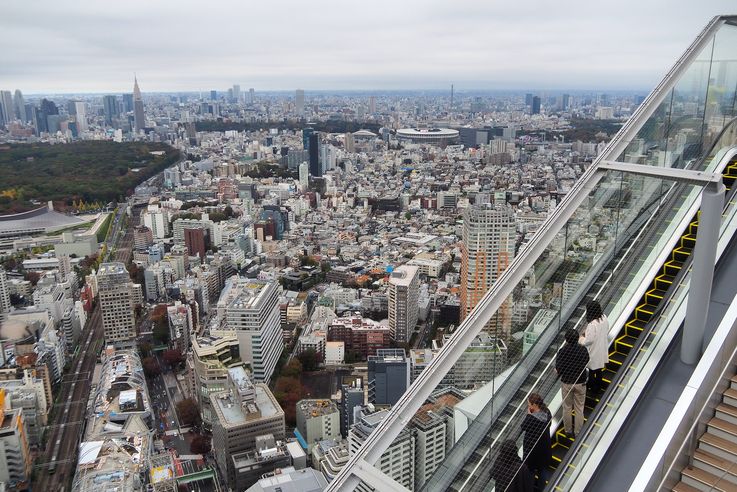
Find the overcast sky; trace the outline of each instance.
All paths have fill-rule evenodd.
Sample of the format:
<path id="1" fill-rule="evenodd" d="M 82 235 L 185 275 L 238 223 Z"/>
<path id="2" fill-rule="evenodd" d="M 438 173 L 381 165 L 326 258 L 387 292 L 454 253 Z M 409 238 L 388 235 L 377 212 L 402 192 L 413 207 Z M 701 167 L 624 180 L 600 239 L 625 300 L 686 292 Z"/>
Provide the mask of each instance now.
<path id="1" fill-rule="evenodd" d="M 235 83 L 258 90 L 327 89 L 443 89 L 454 83 L 457 89 L 651 89 L 713 15 L 735 13 L 735 0 L 573 0 L 489 0 L 421 1 L 215 0 L 203 1 L 125 0 L 117 2 L 94 0 L 1 0 L 0 29 L 4 41 L 0 54 L 0 89 L 20 89 L 25 93 L 131 92 L 134 71 L 143 92 L 224 89 Z"/>

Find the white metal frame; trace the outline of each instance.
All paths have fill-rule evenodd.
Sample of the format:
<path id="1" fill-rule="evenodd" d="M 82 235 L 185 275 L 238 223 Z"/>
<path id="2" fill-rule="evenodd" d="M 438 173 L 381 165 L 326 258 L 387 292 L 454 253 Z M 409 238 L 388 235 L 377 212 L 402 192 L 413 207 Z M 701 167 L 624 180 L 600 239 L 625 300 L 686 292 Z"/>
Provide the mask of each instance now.
<path id="1" fill-rule="evenodd" d="M 636 136 L 642 125 L 654 112 L 675 86 L 679 79 L 725 21 L 725 17 L 716 16 L 707 25 L 608 145 L 602 153 L 576 183 L 560 204 L 546 220 L 527 246 L 511 263 L 466 319 L 461 323 L 452 336 L 429 365 L 419 376 L 330 484 L 326 491 L 351 491 L 360 483 L 359 468 L 364 468 L 363 463 L 373 466 L 435 389 L 491 317 L 511 293 L 553 239 L 600 181 L 605 171 L 600 165 L 604 161 L 615 159 Z M 371 480 L 377 486 L 382 485 Z"/>

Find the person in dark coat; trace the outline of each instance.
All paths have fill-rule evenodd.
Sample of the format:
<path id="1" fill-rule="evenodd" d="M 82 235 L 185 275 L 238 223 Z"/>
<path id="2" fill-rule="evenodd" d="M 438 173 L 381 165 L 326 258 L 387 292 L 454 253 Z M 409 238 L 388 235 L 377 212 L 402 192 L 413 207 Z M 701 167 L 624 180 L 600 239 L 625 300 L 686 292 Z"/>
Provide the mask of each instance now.
<path id="1" fill-rule="evenodd" d="M 528 412 L 520 427 L 524 433 L 523 444 L 523 459 L 529 470 L 536 477 L 535 490 L 540 491 L 544 489 L 549 476 L 549 468 L 552 457 L 552 452 L 550 430 L 552 416 L 541 395 L 533 393 L 528 396 Z"/>
<path id="2" fill-rule="evenodd" d="M 579 335 L 577 331 L 571 328 L 566 333 L 565 338 L 566 342 L 561 348 L 556 356 L 555 364 L 556 370 L 561 380 L 564 431 L 568 437 L 573 438 L 580 432 L 584 422 L 584 406 L 586 393 L 587 369 L 589 362 L 589 354 L 586 348 L 579 343 Z M 575 424 L 572 416 L 575 410 Z"/>
<path id="3" fill-rule="evenodd" d="M 498 456 L 492 466 L 491 477 L 495 482 L 495 490 L 498 492 L 533 492 L 534 488 L 532 475 L 519 456 L 516 443 L 512 440 L 507 440 L 501 443 Z"/>

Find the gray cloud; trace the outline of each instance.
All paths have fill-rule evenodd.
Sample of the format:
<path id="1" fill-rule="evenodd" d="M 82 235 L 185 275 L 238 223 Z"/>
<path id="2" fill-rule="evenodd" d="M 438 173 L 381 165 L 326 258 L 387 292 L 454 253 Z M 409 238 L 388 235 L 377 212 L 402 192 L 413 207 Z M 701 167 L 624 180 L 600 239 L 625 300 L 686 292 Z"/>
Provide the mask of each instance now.
<path id="1" fill-rule="evenodd" d="M 733 0 L 697 2 L 682 0 L 662 1 L 622 0 L 615 2 L 529 0 L 525 2 L 490 0 L 458 1 L 374 0 L 369 2 L 278 0 L 256 2 L 232 0 L 191 1 L 133 0 L 118 3 L 83 0 L 64 2 L 49 0 L 5 0 L 0 10 L 0 27 L 5 43 L 0 53 L 0 86 L 4 89 L 19 88 L 25 92 L 129 92 L 134 71 L 144 91 L 165 91 L 222 89 L 236 83 L 259 90 L 304 89 L 348 89 L 441 88 L 455 82 L 457 89 L 510 88 L 629 88 L 646 89 L 653 86 L 713 15 L 729 13 Z"/>

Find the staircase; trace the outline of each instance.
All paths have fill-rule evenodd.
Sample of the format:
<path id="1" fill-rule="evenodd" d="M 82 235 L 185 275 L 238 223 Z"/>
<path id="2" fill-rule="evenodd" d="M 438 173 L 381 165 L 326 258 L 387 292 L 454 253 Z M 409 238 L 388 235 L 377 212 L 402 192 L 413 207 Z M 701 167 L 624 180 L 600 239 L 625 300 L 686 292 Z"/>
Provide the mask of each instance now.
<path id="1" fill-rule="evenodd" d="M 681 473 L 681 480 L 672 490 L 676 492 L 710 491 L 737 492 L 737 376 L 732 376 L 728 390 L 723 393 L 722 402 L 716 407 L 714 417 L 708 422 L 706 431 L 700 438 L 693 457 L 693 466 L 686 467 Z"/>

